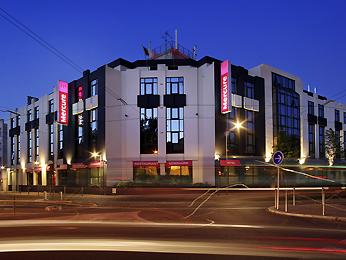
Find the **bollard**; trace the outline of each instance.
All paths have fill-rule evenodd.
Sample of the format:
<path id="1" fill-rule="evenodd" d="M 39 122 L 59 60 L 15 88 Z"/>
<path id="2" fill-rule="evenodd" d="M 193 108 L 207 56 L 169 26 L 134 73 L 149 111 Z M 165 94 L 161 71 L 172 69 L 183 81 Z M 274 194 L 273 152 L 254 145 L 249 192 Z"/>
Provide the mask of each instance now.
<path id="1" fill-rule="evenodd" d="M 275 187 L 274 192 L 275 197 L 274 200 L 275 201 L 274 205 L 275 209 L 277 206 L 277 197 L 276 193 L 277 191 Z"/>
<path id="2" fill-rule="evenodd" d="M 293 206 L 297 205 L 296 204 L 295 197 L 295 188 L 293 188 Z"/>
<path id="3" fill-rule="evenodd" d="M 325 192 L 323 186 L 322 189 L 322 215 L 325 216 Z"/>
<path id="4" fill-rule="evenodd" d="M 285 212 L 287 212 L 288 208 L 288 192 L 286 188 L 285 193 Z"/>
<path id="5" fill-rule="evenodd" d="M 47 197 L 47 193 L 48 192 L 44 191 L 44 200 L 48 200 Z"/>
<path id="6" fill-rule="evenodd" d="M 63 194 L 64 193 L 60 192 L 60 200 L 63 200 Z"/>

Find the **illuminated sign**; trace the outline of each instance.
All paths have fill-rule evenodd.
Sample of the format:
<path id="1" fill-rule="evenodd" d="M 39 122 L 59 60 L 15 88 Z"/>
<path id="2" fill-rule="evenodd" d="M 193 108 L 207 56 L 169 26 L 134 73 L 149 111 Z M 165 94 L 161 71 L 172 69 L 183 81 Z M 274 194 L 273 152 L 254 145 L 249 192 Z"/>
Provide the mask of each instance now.
<path id="1" fill-rule="evenodd" d="M 221 113 L 226 114 L 224 113 L 228 113 L 231 111 L 230 90 L 229 84 L 230 80 L 228 79 L 231 77 L 230 68 L 230 64 L 228 60 L 226 60 L 221 63 Z"/>
<path id="2" fill-rule="evenodd" d="M 143 167 L 150 166 L 159 167 L 159 163 L 156 161 L 133 161 L 133 166 L 134 168 Z"/>
<path id="3" fill-rule="evenodd" d="M 78 89 L 78 101 L 83 100 L 83 86 L 79 86 Z"/>
<path id="4" fill-rule="evenodd" d="M 167 161 L 165 165 L 166 167 L 177 166 L 192 166 L 192 161 L 190 160 L 187 160 L 183 161 Z"/>
<path id="5" fill-rule="evenodd" d="M 220 160 L 220 166 L 241 166 L 240 160 Z"/>
<path id="6" fill-rule="evenodd" d="M 64 81 L 59 80 L 58 83 L 58 93 L 59 91 L 58 98 L 59 98 L 58 103 L 59 110 L 58 111 L 58 123 L 65 125 L 68 125 L 68 83 Z"/>

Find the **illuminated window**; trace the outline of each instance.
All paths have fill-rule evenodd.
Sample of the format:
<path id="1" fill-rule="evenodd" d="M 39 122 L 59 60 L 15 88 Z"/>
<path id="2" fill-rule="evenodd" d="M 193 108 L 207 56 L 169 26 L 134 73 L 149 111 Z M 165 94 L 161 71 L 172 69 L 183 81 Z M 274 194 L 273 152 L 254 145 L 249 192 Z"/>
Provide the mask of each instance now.
<path id="1" fill-rule="evenodd" d="M 309 149 L 309 154 L 310 158 L 315 158 L 315 125 L 313 124 L 309 124 L 308 127 L 308 133 Z"/>
<path id="2" fill-rule="evenodd" d="M 184 109 L 185 108 L 182 107 L 178 108 L 166 108 L 166 149 L 167 153 L 184 153 Z"/>
<path id="3" fill-rule="evenodd" d="M 13 135 L 11 138 L 11 165 L 14 165 L 15 153 L 15 141 Z"/>
<path id="4" fill-rule="evenodd" d="M 319 157 L 321 158 L 325 158 L 325 127 L 323 127 L 319 126 Z"/>
<path id="5" fill-rule="evenodd" d="M 21 163 L 20 162 L 20 160 L 21 156 L 20 158 L 21 148 L 20 135 L 18 135 L 17 138 L 17 164 Z"/>
<path id="6" fill-rule="evenodd" d="M 83 127 L 84 121 L 83 123 L 83 118 L 82 114 L 78 115 L 77 116 L 77 126 L 78 124 L 77 131 L 77 138 L 78 144 L 81 144 L 83 140 Z"/>
<path id="7" fill-rule="evenodd" d="M 157 95 L 158 93 L 158 82 L 156 77 L 151 77 L 153 78 L 141 78 L 140 81 L 140 95 L 150 95 L 152 94 Z"/>
<path id="8" fill-rule="evenodd" d="M 54 111 L 54 100 L 52 99 L 51 98 L 48 102 L 48 113 L 53 113 Z"/>
<path id="9" fill-rule="evenodd" d="M 30 131 L 27 133 L 28 139 L 28 163 L 32 162 L 32 131 Z"/>
<path id="10" fill-rule="evenodd" d="M 27 112 L 27 122 L 33 121 L 32 120 L 32 111 L 30 108 Z"/>
<path id="11" fill-rule="evenodd" d="M 244 131 L 246 132 L 246 136 L 245 143 L 246 144 L 245 151 L 247 153 L 255 153 L 255 112 L 246 110 L 245 113 L 245 127 Z"/>
<path id="12" fill-rule="evenodd" d="M 63 127 L 65 127 L 61 124 L 58 124 L 58 150 L 62 150 L 63 148 Z"/>
<path id="13" fill-rule="evenodd" d="M 39 139 L 39 129 L 35 129 L 35 160 L 38 160 L 39 154 L 39 142 L 40 144 Z"/>
<path id="14" fill-rule="evenodd" d="M 166 80 L 166 94 L 184 94 L 184 78 L 182 77 L 167 77 Z"/>
<path id="15" fill-rule="evenodd" d="M 90 91 L 91 96 L 94 96 L 98 94 L 98 82 L 97 80 L 93 80 L 92 82 L 91 80 Z"/>
<path id="16" fill-rule="evenodd" d="M 93 137 L 96 137 L 97 133 L 97 109 L 94 109 L 90 111 L 90 123 L 91 133 Z"/>
<path id="17" fill-rule="evenodd" d="M 48 150 L 49 158 L 52 159 L 53 159 L 54 153 L 54 125 L 52 124 L 51 123 L 48 127 L 48 144 L 49 152 Z"/>
<path id="18" fill-rule="evenodd" d="M 34 119 L 39 119 L 39 108 L 37 105 L 34 109 Z"/>

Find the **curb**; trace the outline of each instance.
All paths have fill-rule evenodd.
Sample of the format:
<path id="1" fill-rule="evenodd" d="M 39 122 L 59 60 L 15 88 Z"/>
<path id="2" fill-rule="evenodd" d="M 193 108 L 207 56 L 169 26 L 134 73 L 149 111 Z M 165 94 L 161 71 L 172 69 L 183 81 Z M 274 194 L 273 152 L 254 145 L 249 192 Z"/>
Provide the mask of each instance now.
<path id="1" fill-rule="evenodd" d="M 267 209 L 269 213 L 286 216 L 303 218 L 310 219 L 314 219 L 327 221 L 340 222 L 346 222 L 346 217 L 330 216 L 324 216 L 308 214 L 296 213 L 285 212 L 283 211 L 277 210 L 273 207 L 271 207 L 267 208 Z"/>

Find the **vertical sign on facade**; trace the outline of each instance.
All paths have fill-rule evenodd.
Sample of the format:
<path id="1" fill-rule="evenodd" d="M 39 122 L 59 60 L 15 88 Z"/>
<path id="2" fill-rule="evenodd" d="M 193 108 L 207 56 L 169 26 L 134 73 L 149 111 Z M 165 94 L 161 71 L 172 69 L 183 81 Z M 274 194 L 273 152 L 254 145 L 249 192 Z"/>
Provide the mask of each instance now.
<path id="1" fill-rule="evenodd" d="M 58 83 L 58 108 L 59 106 L 58 113 L 58 123 L 65 125 L 68 125 L 68 83 L 64 81 L 59 80 Z"/>
<path id="2" fill-rule="evenodd" d="M 229 113 L 231 110 L 231 101 L 230 80 L 231 76 L 230 67 L 230 62 L 227 60 L 226 60 L 221 63 L 221 113 L 226 114 L 224 113 Z"/>

